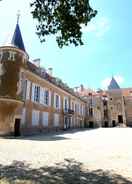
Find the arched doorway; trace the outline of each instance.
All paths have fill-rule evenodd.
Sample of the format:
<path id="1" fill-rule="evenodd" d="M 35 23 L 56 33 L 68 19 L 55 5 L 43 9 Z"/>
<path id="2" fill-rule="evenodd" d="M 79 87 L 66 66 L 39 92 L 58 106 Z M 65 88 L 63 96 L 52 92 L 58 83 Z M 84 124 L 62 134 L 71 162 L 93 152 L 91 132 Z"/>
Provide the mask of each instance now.
<path id="1" fill-rule="evenodd" d="M 15 119 L 14 130 L 14 136 L 20 136 L 21 132 L 20 134 L 20 121 L 22 120 L 18 119 Z"/>

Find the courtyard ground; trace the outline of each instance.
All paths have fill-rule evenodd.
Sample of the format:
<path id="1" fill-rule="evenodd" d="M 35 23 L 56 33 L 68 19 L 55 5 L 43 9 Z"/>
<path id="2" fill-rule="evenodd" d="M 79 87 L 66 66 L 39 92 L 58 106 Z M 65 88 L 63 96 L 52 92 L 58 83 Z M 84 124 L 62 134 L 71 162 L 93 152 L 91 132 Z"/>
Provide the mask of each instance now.
<path id="1" fill-rule="evenodd" d="M 132 184 L 132 128 L 98 128 L 100 129 L 87 130 L 89 129 L 81 130 L 76 130 L 54 134 L 41 135 L 35 136 L 21 137 L 16 139 L 14 138 L 0 138 L 0 184 L 59 184 L 128 184 Z"/>

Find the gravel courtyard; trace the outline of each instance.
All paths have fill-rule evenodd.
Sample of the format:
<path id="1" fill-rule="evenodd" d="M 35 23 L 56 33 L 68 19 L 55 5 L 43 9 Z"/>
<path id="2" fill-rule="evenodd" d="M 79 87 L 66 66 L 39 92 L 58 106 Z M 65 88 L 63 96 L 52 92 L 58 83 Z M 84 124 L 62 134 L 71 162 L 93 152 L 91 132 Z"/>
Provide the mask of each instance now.
<path id="1" fill-rule="evenodd" d="M 100 129 L 87 130 L 76 130 L 54 134 L 48 134 L 44 135 L 23 137 L 15 139 L 16 138 L 0 138 L 0 184 L 39 184 L 43 183 L 48 184 L 52 183 L 53 184 L 96 184 L 132 184 L 132 128 L 98 128 Z"/>

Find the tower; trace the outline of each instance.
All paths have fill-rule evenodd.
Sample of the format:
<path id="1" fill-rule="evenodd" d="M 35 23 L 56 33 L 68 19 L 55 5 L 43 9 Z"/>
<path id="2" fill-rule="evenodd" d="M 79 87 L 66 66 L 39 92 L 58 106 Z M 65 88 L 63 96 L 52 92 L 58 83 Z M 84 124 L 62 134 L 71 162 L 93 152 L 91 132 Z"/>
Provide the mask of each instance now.
<path id="1" fill-rule="evenodd" d="M 13 131 L 14 127 L 14 123 L 15 115 L 19 118 L 19 110 L 23 105 L 22 98 L 21 100 L 20 78 L 20 74 L 22 69 L 26 67 L 26 64 L 28 60 L 28 56 L 25 50 L 25 48 L 20 29 L 18 20 L 17 18 L 17 22 L 13 37 L 10 46 L 4 46 L 0 47 L 0 134 L 5 134 Z"/>
<path id="2" fill-rule="evenodd" d="M 109 112 L 109 116 L 111 124 L 111 126 L 114 126 L 118 124 L 124 124 L 122 123 L 126 124 L 125 108 L 124 104 L 124 100 L 122 92 L 122 90 L 119 86 L 117 82 L 114 78 L 113 76 L 112 79 L 108 87 L 108 92 L 107 90 L 109 100 L 108 103 Z"/>
<path id="3" fill-rule="evenodd" d="M 117 82 L 113 76 L 112 79 L 108 87 L 108 90 L 120 89 L 120 88 Z"/>

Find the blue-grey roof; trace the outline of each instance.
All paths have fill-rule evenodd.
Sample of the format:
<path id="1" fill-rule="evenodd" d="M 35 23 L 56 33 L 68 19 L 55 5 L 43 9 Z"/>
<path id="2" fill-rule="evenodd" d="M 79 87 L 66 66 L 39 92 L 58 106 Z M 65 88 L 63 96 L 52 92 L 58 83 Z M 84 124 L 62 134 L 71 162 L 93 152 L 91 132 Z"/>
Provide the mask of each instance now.
<path id="1" fill-rule="evenodd" d="M 120 89 L 120 87 L 117 82 L 114 78 L 113 76 L 112 79 L 108 87 L 108 90 L 116 89 Z"/>
<path id="2" fill-rule="evenodd" d="M 16 26 L 13 37 L 11 43 L 11 44 L 24 51 L 25 53 L 25 48 L 21 33 L 20 28 L 18 23 L 17 22 Z"/>

